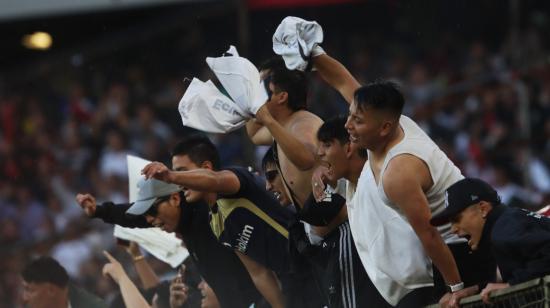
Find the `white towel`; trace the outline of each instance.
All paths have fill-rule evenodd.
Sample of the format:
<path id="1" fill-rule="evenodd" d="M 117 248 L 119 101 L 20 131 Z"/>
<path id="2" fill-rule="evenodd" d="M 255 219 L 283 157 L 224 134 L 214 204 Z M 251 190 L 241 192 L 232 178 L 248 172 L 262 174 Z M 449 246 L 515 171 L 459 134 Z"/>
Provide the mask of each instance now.
<path id="1" fill-rule="evenodd" d="M 267 92 L 261 80 L 257 68 L 247 59 L 239 56 L 235 47 L 231 46 L 224 56 L 215 58 L 209 57 L 205 60 L 227 92 L 229 97 L 223 94 L 211 81 L 203 82 L 194 78 L 181 99 L 178 108 L 184 125 L 203 131 L 213 133 L 226 133 L 237 129 L 245 125 L 246 121 L 254 116 L 260 107 L 266 103 L 268 98 Z"/>
<path id="2" fill-rule="evenodd" d="M 226 133 L 237 129 L 245 125 L 246 121 L 249 117 L 247 112 L 243 110 L 228 97 L 222 93 L 210 80 L 203 82 L 198 79 L 194 78 L 179 103 L 178 110 L 179 110 L 183 125 L 207 132 L 214 133 Z"/>
<path id="3" fill-rule="evenodd" d="M 261 80 L 258 69 L 247 59 L 239 56 L 234 45 L 230 47 L 226 54 L 230 54 L 233 56 L 227 56 L 214 58 L 210 57 L 206 58 L 207 63 L 231 98 L 239 107 L 239 109 L 247 112 L 249 117 L 256 114 L 257 110 L 267 101 L 268 97 L 264 86 Z"/>
<path id="4" fill-rule="evenodd" d="M 180 239 L 177 238 L 174 233 L 167 233 L 158 228 L 137 229 L 127 228 L 116 226 L 114 232 L 114 236 L 118 238 L 135 242 L 144 249 L 160 260 L 167 263 L 174 268 L 181 264 L 189 255 L 188 250 L 183 247 Z"/>
<path id="5" fill-rule="evenodd" d="M 288 16 L 280 23 L 273 36 L 273 51 L 277 54 L 282 56 L 285 62 L 287 68 L 292 70 L 297 69 L 303 71 L 307 68 L 309 59 L 311 55 L 316 56 L 323 51 L 318 45 L 323 42 L 323 31 L 320 25 L 314 21 L 307 21 L 298 17 Z"/>

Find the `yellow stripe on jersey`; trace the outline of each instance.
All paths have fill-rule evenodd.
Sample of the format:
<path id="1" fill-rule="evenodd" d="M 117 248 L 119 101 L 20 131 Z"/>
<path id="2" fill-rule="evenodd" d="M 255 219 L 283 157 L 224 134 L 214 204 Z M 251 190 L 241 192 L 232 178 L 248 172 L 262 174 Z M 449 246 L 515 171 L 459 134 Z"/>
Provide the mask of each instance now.
<path id="1" fill-rule="evenodd" d="M 211 222 L 210 222 L 212 230 L 216 237 L 219 238 L 224 229 L 224 221 L 226 220 L 233 210 L 240 207 L 248 210 L 257 216 L 262 220 L 268 224 L 287 239 L 288 239 L 288 230 L 272 218 L 266 213 L 250 201 L 244 198 L 237 199 L 221 199 L 217 200 L 218 208 L 218 213 L 212 213 Z"/>

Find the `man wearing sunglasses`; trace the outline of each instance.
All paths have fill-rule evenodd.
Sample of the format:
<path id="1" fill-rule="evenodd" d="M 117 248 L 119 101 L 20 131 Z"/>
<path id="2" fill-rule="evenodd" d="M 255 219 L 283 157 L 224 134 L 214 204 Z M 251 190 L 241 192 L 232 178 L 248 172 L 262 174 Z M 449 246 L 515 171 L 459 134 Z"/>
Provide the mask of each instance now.
<path id="1" fill-rule="evenodd" d="M 152 179 L 139 181 L 138 201 L 133 204 L 114 204 L 110 201 L 97 206 L 94 196 L 87 194 L 78 194 L 76 200 L 83 209 L 88 217 L 101 219 L 107 223 L 120 225 L 126 227 L 146 228 L 156 226 L 168 232 L 175 232 L 183 241 L 204 280 L 209 284 L 216 294 L 223 308 L 244 308 L 262 300 L 247 271 L 242 263 L 232 251 L 222 246 L 212 232 L 209 226 L 209 212 L 208 205 L 204 202 L 186 202 L 185 193 L 179 186 Z M 179 158 L 182 147 L 180 143 L 174 148 L 173 157 L 173 168 L 180 171 L 182 167 Z"/>
<path id="2" fill-rule="evenodd" d="M 287 286 L 289 253 L 288 252 L 288 226 L 293 218 L 291 213 L 278 205 L 277 201 L 266 190 L 262 179 L 242 167 L 220 168 L 218 150 L 207 137 L 200 135 L 186 137 L 181 154 L 173 157 L 173 162 L 178 161 L 181 165 L 181 171 L 172 171 L 160 162 L 153 162 L 144 167 L 142 173 L 148 179 L 156 179 L 183 186 L 187 202 L 205 201 L 210 207 L 210 227 L 221 243 L 234 251 L 243 263 L 257 288 L 272 307 L 285 307 L 285 300 L 278 279 L 280 279 L 283 289 Z"/>

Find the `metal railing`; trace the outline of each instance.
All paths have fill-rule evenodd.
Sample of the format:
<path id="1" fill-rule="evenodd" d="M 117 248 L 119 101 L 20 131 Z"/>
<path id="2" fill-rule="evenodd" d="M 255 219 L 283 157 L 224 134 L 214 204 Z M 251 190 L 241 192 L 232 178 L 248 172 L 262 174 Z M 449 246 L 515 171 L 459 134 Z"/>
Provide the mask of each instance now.
<path id="1" fill-rule="evenodd" d="M 488 305 L 483 302 L 480 295 L 476 295 L 462 299 L 460 302 L 460 307 L 473 308 L 483 307 L 500 308 L 550 308 L 550 275 L 543 278 L 539 278 L 503 289 L 492 292 L 490 297 L 491 301 L 491 305 Z M 438 307 L 438 305 L 432 305 L 425 308 L 431 308 Z"/>

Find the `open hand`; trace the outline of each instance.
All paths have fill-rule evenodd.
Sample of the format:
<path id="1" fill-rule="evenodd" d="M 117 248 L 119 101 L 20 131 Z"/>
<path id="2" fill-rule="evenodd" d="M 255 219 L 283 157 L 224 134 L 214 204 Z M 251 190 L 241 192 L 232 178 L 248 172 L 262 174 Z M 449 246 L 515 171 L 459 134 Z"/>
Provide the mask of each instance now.
<path id="1" fill-rule="evenodd" d="M 153 162 L 148 164 L 142 169 L 141 174 L 145 176 L 146 179 L 156 178 L 155 179 L 170 183 L 171 177 L 171 171 L 167 166 L 162 163 L 158 162 Z"/>

